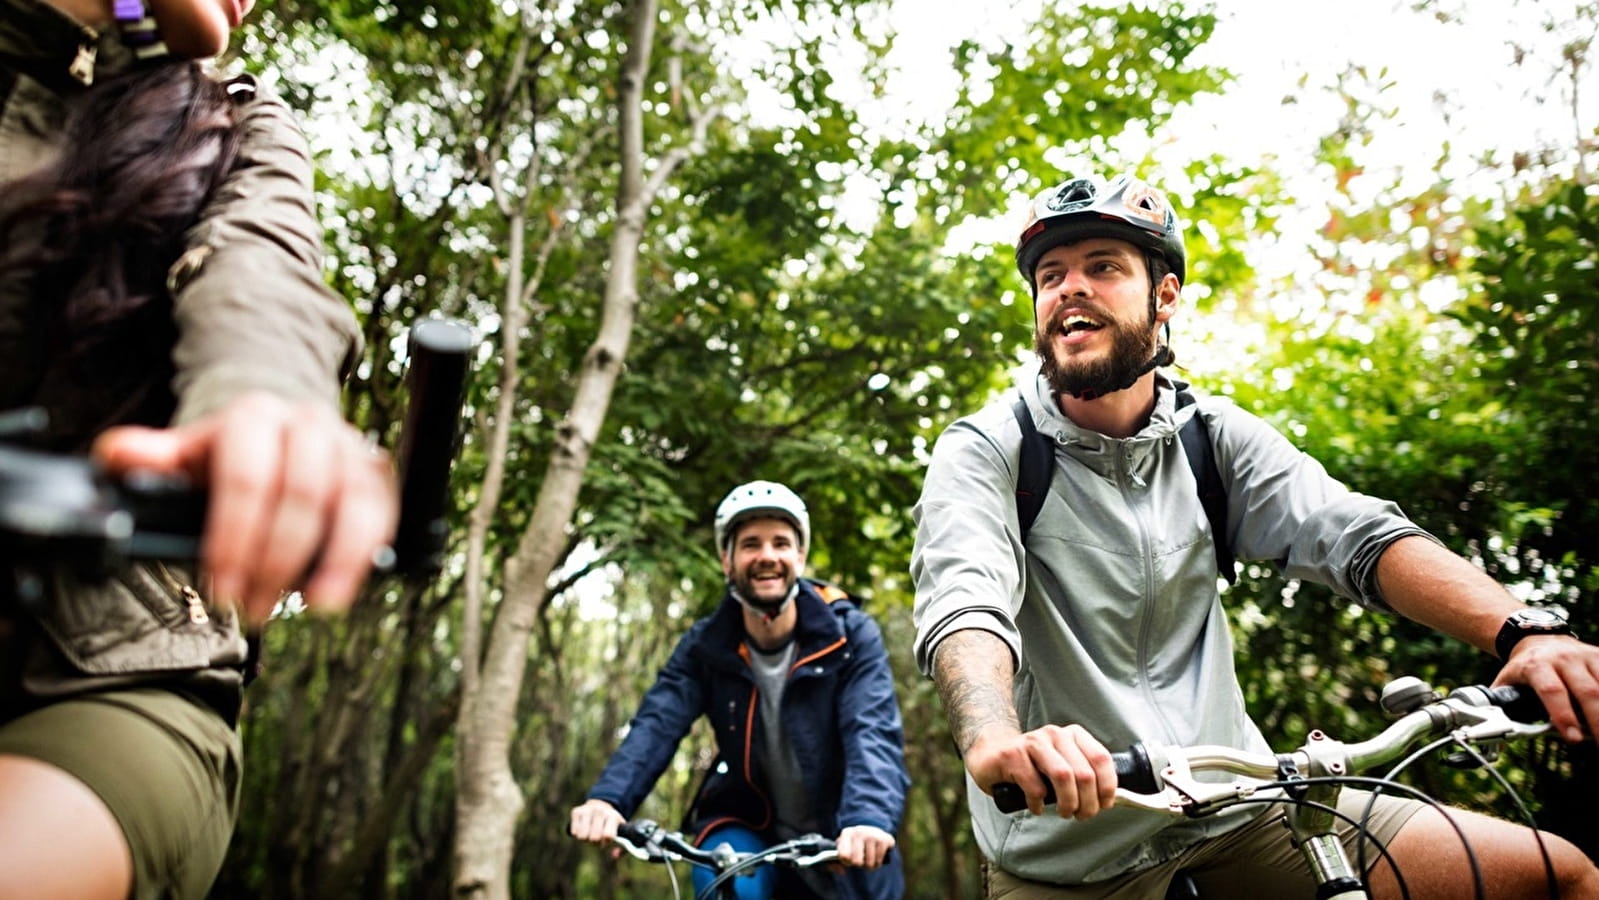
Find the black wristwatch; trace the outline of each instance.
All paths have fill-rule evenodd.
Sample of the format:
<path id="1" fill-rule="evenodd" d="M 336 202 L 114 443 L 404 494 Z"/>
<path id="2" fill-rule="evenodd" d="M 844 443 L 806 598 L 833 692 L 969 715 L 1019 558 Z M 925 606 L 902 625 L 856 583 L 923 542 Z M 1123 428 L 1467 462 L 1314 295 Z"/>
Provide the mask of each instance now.
<path id="1" fill-rule="evenodd" d="M 1515 612 L 1506 619 L 1495 639 L 1495 651 L 1501 661 L 1506 660 L 1515 646 L 1525 637 L 1541 635 L 1569 635 L 1573 632 L 1564 613 L 1553 609 L 1538 607 L 1530 607 Z"/>

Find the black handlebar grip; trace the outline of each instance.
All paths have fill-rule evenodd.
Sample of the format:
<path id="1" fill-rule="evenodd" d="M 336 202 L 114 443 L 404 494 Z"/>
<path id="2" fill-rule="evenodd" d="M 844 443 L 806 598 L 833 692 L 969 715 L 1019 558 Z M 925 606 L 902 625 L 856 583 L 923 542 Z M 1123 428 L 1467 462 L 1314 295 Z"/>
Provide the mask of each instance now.
<path id="1" fill-rule="evenodd" d="M 1531 687 L 1519 685 L 1503 685 L 1486 689 L 1492 703 L 1501 708 L 1513 720 L 1523 723 L 1536 723 L 1548 721 L 1548 714 L 1539 696 Z"/>
<path id="2" fill-rule="evenodd" d="M 457 449 L 467 373 L 476 341 L 470 328 L 457 320 L 429 319 L 414 324 L 409 334 L 409 400 L 397 452 L 400 487 L 400 516 L 394 542 L 394 571 L 403 575 L 428 575 L 439 571 L 448 534 L 447 507 L 449 470 Z"/>
<path id="3" fill-rule="evenodd" d="M 654 822 L 649 820 L 639 820 L 638 822 L 630 821 L 624 822 L 618 825 L 617 830 L 618 837 L 641 849 L 646 847 L 657 828 Z"/>
<path id="4" fill-rule="evenodd" d="M 1118 780 L 1118 787 L 1140 794 L 1154 794 L 1160 790 L 1146 747 L 1141 743 L 1134 743 L 1126 752 L 1112 752 L 1111 756 Z M 992 794 L 996 807 L 1003 813 L 1014 813 L 1026 808 L 1026 796 L 1019 786 L 1010 782 L 1001 782 L 993 785 Z M 1055 803 L 1056 797 L 1052 783 L 1045 782 L 1045 805 Z"/>

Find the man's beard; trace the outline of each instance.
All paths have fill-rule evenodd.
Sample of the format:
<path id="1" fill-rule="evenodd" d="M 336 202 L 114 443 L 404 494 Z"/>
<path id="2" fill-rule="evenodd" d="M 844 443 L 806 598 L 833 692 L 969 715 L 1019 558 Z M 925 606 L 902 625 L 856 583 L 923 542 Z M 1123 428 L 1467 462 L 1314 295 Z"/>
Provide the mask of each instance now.
<path id="1" fill-rule="evenodd" d="M 779 596 L 773 597 L 758 594 L 753 576 L 755 572 L 753 568 L 747 568 L 741 573 L 736 573 L 731 580 L 734 591 L 745 604 L 761 612 L 770 614 L 778 612 L 793 594 L 797 578 L 793 571 L 781 566 L 778 571 L 783 577 L 783 590 Z"/>
<path id="2" fill-rule="evenodd" d="M 1041 361 L 1041 371 L 1055 393 L 1090 399 L 1128 387 L 1147 369 L 1157 350 L 1157 337 L 1152 308 L 1142 323 L 1134 326 L 1096 311 L 1095 316 L 1105 322 L 1104 329 L 1112 332 L 1113 343 L 1109 353 L 1090 362 L 1080 362 L 1069 358 L 1063 363 L 1056 355 L 1053 340 L 1060 332 L 1061 323 L 1068 308 L 1066 304 L 1059 304 L 1052 315 L 1048 327 L 1035 335 L 1035 349 Z"/>

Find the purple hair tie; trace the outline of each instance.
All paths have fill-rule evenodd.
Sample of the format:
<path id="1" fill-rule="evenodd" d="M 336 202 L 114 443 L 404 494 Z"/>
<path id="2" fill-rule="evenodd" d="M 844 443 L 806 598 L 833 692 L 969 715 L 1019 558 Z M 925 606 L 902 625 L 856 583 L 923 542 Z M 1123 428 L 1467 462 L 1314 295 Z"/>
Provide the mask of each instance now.
<path id="1" fill-rule="evenodd" d="M 168 50 L 162 41 L 156 21 L 149 14 L 143 0 L 113 0 L 113 16 L 120 27 L 123 43 L 129 47 L 139 59 L 153 59 L 168 56 Z"/>

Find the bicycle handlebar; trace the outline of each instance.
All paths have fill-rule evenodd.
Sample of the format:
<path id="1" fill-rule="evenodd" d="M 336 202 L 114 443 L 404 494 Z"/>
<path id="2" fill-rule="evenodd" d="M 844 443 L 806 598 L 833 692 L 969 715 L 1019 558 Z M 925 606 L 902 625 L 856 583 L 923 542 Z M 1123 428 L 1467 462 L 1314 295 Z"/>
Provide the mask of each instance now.
<path id="1" fill-rule="evenodd" d="M 652 862 L 662 862 L 672 859 L 680 859 L 721 873 L 756 862 L 773 862 L 795 867 L 805 867 L 834 861 L 837 857 L 836 842 L 818 835 L 809 834 L 779 843 L 758 852 L 734 852 L 726 843 L 711 849 L 696 846 L 680 833 L 666 830 L 652 820 L 642 819 L 619 824 L 616 842 L 636 858 Z"/>
<path id="2" fill-rule="evenodd" d="M 416 323 L 410 331 L 409 399 L 396 454 L 400 476 L 400 515 L 393 546 L 396 572 L 403 575 L 424 575 L 438 572 L 448 536 L 447 509 L 449 472 L 458 448 L 465 387 L 475 340 L 471 330 L 457 320 L 429 319 Z"/>
<path id="3" fill-rule="evenodd" d="M 1111 753 L 1118 780 L 1117 798 L 1133 807 L 1194 817 L 1207 814 L 1247 799 L 1261 789 L 1279 789 L 1286 773 L 1310 774 L 1319 769 L 1350 776 L 1394 760 L 1420 738 L 1455 733 L 1463 741 L 1485 744 L 1547 731 L 1545 707 L 1532 689 L 1518 686 L 1463 686 L 1441 698 L 1416 678 L 1396 680 L 1384 693 L 1385 701 L 1396 685 L 1409 694 L 1396 711 L 1404 715 L 1371 740 L 1345 745 L 1314 730 L 1306 744 L 1291 753 L 1273 756 L 1218 746 L 1167 747 L 1139 742 L 1126 751 Z M 1026 795 L 1016 783 L 1002 781 L 992 786 L 993 801 L 1001 812 L 1014 813 L 1026 808 Z M 1222 783 L 1192 780 L 1192 772 L 1229 772 L 1249 780 Z M 1055 803 L 1054 786 L 1046 781 L 1044 803 Z"/>
<path id="4" fill-rule="evenodd" d="M 0 446 L 0 557 L 16 561 L 56 560 L 71 564 L 87 576 L 105 576 L 134 559 L 194 560 L 199 557 L 208 493 L 182 479 L 138 471 L 119 479 L 110 479 L 89 459 Z M 449 471 L 460 433 L 459 422 L 473 340 L 471 329 L 455 320 L 429 319 L 414 325 L 409 335 L 409 399 L 399 445 L 400 517 L 391 553 L 375 561 L 374 570 L 420 576 L 438 571 L 447 530 L 445 519 Z M 42 427 L 40 410 L 5 413 L 4 432 L 28 432 Z"/>

